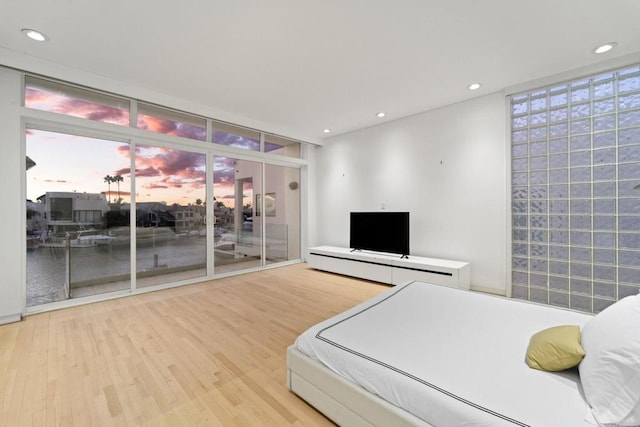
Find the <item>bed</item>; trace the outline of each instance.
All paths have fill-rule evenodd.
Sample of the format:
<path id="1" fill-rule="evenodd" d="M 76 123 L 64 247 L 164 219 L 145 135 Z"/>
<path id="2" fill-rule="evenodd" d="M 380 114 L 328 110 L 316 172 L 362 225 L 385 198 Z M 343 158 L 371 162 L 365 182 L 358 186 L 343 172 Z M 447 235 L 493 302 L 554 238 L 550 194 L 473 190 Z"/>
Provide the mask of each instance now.
<path id="1" fill-rule="evenodd" d="M 340 426 L 386 426 L 405 425 L 428 426 L 585 426 L 604 425 L 612 419 L 605 408 L 598 413 L 587 399 L 581 378 L 583 363 L 597 371 L 601 365 L 599 344 L 593 346 L 579 367 L 553 372 L 530 368 L 524 361 L 531 337 L 540 331 L 560 325 L 575 325 L 590 335 L 590 341 L 602 342 L 601 335 L 616 335 L 601 331 L 601 322 L 586 332 L 585 326 L 611 309 L 605 310 L 598 316 L 421 282 L 410 282 L 393 288 L 341 314 L 315 325 L 300 336 L 288 350 L 288 387 Z M 629 410 L 623 425 L 634 425 L 636 410 L 640 420 L 640 396 L 628 398 L 621 411 Z M 596 372 L 596 379 L 587 391 L 603 389 L 600 372 Z M 633 394 L 640 394 L 637 382 L 629 385 Z M 638 296 L 634 301 L 640 322 L 640 300 Z M 636 332 L 624 339 L 640 342 Z M 620 399 L 609 394 L 604 399 Z M 620 389 L 619 383 L 610 390 Z"/>

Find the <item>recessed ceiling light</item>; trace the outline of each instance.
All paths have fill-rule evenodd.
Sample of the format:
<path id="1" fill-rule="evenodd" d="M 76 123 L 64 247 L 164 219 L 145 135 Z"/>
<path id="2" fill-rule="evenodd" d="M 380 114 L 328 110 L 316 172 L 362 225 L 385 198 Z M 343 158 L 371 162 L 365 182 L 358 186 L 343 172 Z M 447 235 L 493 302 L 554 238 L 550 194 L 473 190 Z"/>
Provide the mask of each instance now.
<path id="1" fill-rule="evenodd" d="M 467 86 L 469 87 L 466 87 L 470 90 L 476 90 L 480 88 L 482 86 L 478 83 L 473 83 Z"/>
<path id="2" fill-rule="evenodd" d="M 383 112 L 378 112 L 377 114 L 376 112 L 376 117 L 381 118 L 385 117 L 386 114 Z"/>
<path id="3" fill-rule="evenodd" d="M 45 34 L 36 30 L 26 28 L 21 30 L 23 34 L 24 34 L 31 39 L 37 41 L 42 42 L 47 41 L 50 39 Z"/>
<path id="4" fill-rule="evenodd" d="M 324 130 L 323 128 L 323 133 L 330 133 L 331 131 L 330 129 L 326 128 Z"/>
<path id="5" fill-rule="evenodd" d="M 592 50 L 593 53 L 598 54 L 604 53 L 609 51 L 616 47 L 617 43 L 615 42 L 608 42 L 597 47 Z"/>

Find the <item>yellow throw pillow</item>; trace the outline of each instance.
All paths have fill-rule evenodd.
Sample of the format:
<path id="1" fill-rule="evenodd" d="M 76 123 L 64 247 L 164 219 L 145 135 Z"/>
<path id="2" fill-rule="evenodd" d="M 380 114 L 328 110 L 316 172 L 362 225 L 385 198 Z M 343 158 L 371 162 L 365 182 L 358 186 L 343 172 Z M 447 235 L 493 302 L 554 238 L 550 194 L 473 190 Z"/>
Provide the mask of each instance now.
<path id="1" fill-rule="evenodd" d="M 526 361 L 529 367 L 536 369 L 547 371 L 560 371 L 579 365 L 585 354 L 580 342 L 581 338 L 580 327 L 575 325 L 564 325 L 549 328 L 541 331 L 533 335 L 530 340 L 526 355 Z"/>

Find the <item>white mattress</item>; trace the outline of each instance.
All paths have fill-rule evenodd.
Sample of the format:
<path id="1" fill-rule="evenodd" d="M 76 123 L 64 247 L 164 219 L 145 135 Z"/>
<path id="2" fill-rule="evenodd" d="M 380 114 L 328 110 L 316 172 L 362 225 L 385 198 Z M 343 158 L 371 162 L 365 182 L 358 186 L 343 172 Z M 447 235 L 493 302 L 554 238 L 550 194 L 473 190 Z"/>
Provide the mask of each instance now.
<path id="1" fill-rule="evenodd" d="M 391 289 L 358 306 L 312 327 L 296 340 L 296 346 L 301 352 L 322 363 L 340 375 L 435 426 L 499 426 L 506 425 L 551 426 L 593 426 L 587 419 L 588 407 L 583 397 L 577 370 L 558 373 L 543 372 L 529 368 L 524 361 L 530 335 L 544 328 L 566 324 L 584 325 L 592 316 L 581 313 L 419 282 L 412 282 Z"/>

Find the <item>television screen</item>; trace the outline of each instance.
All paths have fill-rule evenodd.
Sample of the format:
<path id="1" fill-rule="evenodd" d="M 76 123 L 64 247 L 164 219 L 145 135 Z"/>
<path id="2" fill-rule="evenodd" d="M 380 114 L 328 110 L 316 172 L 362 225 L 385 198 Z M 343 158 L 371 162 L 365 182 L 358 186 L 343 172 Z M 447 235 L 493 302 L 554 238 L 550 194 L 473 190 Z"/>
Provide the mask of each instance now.
<path id="1" fill-rule="evenodd" d="M 350 217 L 350 248 L 354 250 L 367 250 L 400 254 L 404 256 L 409 254 L 409 212 L 351 212 Z"/>

